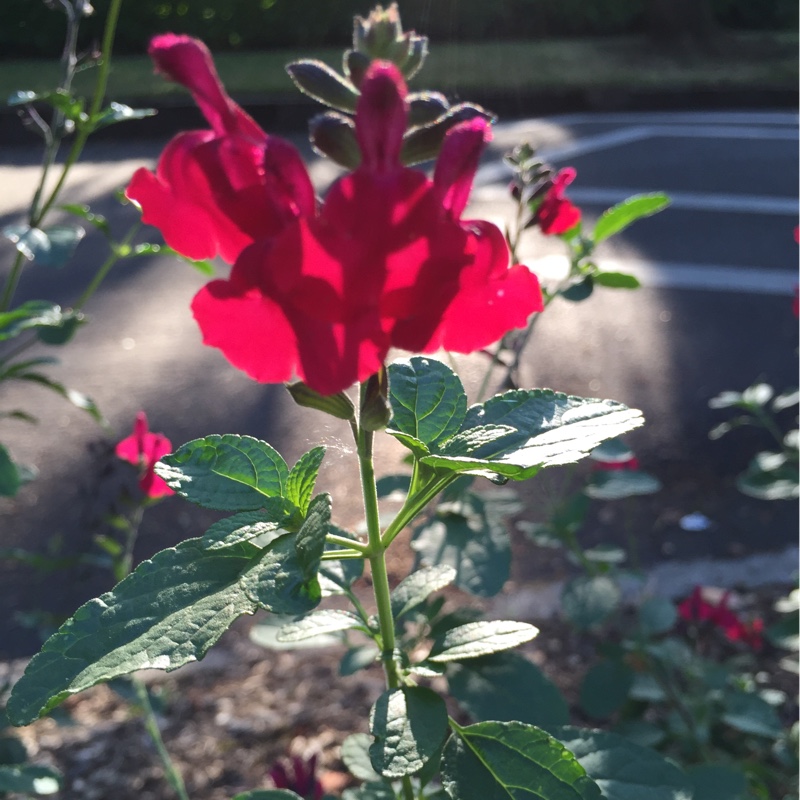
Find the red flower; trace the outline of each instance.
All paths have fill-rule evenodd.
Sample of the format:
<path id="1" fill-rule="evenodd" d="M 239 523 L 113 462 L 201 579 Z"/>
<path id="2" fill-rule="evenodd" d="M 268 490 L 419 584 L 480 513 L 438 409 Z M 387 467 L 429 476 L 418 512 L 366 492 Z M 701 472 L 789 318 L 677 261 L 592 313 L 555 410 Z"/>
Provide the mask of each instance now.
<path id="1" fill-rule="evenodd" d="M 566 188 L 576 177 L 576 172 L 574 168 L 568 167 L 559 171 L 552 184 L 538 208 L 535 215 L 535 220 L 544 234 L 551 235 L 564 233 L 574 227 L 579 221 L 581 217 L 581 211 L 568 200 L 564 195 Z"/>
<path id="2" fill-rule="evenodd" d="M 268 774 L 275 788 L 291 790 L 305 800 L 322 800 L 324 790 L 316 775 L 317 756 L 313 755 L 307 759 L 297 756 L 280 760 L 270 770 Z"/>
<path id="3" fill-rule="evenodd" d="M 313 389 L 330 395 L 378 372 L 391 346 L 427 354 L 440 348 L 467 353 L 491 344 L 512 328 L 524 326 L 531 312 L 543 310 L 538 281 L 523 265 L 509 266 L 509 252 L 501 231 L 487 222 L 461 220 L 482 149 L 491 136 L 488 124 L 480 118 L 454 126 L 446 136 L 432 180 L 400 163 L 400 152 L 407 119 L 406 86 L 396 66 L 386 62 L 373 62 L 362 82 L 354 126 L 362 155 L 360 167 L 334 184 L 319 212 L 308 205 L 294 204 L 298 213 L 284 215 L 282 226 L 265 226 L 235 262 L 229 280 L 214 280 L 198 293 L 191 306 L 208 345 L 219 347 L 232 364 L 260 382 L 282 382 L 297 374 Z"/>
<path id="4" fill-rule="evenodd" d="M 190 37 L 166 34 L 153 38 L 149 50 L 158 71 L 188 88 L 211 126 L 211 130 L 185 132 L 174 138 L 162 154 L 155 174 L 143 168 L 136 171 L 125 194 L 141 206 L 143 221 L 160 229 L 168 245 L 187 257 L 200 260 L 220 255 L 227 263 L 233 263 L 241 251 L 256 238 L 275 234 L 297 215 L 314 213 L 314 191 L 299 155 L 291 144 L 275 137 L 269 137 L 226 93 L 215 70 L 211 55 L 203 43 Z"/>
<path id="5" fill-rule="evenodd" d="M 691 595 L 678 605 L 678 612 L 681 618 L 687 621 L 707 622 L 716 627 L 720 628 L 728 639 L 732 641 L 741 641 L 756 650 L 760 650 L 763 645 L 763 621 L 758 618 L 749 623 L 744 622 L 732 611 L 728 607 L 729 593 L 724 593 L 718 604 L 714 604 L 704 599 L 703 592 L 701 586 L 696 586 Z"/>
<path id="6" fill-rule="evenodd" d="M 155 475 L 154 470 L 155 465 L 162 456 L 172 452 L 172 444 L 163 434 L 150 432 L 144 411 L 138 413 L 135 421 L 133 434 L 118 443 L 115 450 L 116 456 L 140 468 L 139 486 L 146 497 L 154 499 L 170 495 L 174 493 L 161 478 Z"/>

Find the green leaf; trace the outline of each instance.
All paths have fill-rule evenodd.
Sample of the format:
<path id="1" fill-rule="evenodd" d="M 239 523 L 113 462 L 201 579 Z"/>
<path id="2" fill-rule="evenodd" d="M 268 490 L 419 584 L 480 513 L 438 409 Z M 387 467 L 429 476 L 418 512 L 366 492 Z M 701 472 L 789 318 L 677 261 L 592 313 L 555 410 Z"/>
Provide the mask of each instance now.
<path id="1" fill-rule="evenodd" d="M 316 496 L 310 503 L 306 519 L 297 534 L 295 545 L 298 562 L 305 581 L 316 581 L 321 562 L 321 558 L 325 548 L 325 540 L 330 528 L 331 508 L 331 497 L 327 493 Z"/>
<path id="2" fill-rule="evenodd" d="M 13 379 L 34 383 L 49 389 L 67 400 L 78 409 L 85 411 L 98 422 L 104 422 L 103 416 L 99 409 L 91 398 L 81 392 L 71 389 L 41 373 L 27 372 L 20 372 L 13 375 Z"/>
<path id="3" fill-rule="evenodd" d="M 665 633 L 673 628 L 677 620 L 678 615 L 676 607 L 672 601 L 663 597 L 650 597 L 641 604 L 638 610 L 640 631 L 646 636 L 655 636 Z"/>
<path id="4" fill-rule="evenodd" d="M 448 665 L 447 676 L 450 693 L 475 721 L 516 721 L 546 727 L 567 724 L 569 717 L 568 706 L 563 696 L 556 686 L 548 680 L 536 665 L 518 654 L 510 652 L 503 652 Z"/>
<path id="5" fill-rule="evenodd" d="M 92 212 L 90 206 L 83 204 L 65 204 L 60 206 L 61 209 L 79 217 L 94 227 L 109 239 L 111 236 L 111 230 L 107 219 L 103 216 Z"/>
<path id="6" fill-rule="evenodd" d="M 363 575 L 364 559 L 325 560 L 321 562 L 319 570 L 320 582 L 324 596 L 328 596 L 345 594 L 354 582 Z M 355 535 L 335 525 L 330 525 L 328 533 L 355 540 Z M 327 550 L 339 550 L 340 545 L 326 545 Z"/>
<path id="7" fill-rule="evenodd" d="M 290 642 L 284 642 L 278 638 L 283 626 L 296 620 L 296 615 L 282 615 L 270 614 L 253 625 L 249 631 L 249 637 L 251 641 L 263 648 L 277 651 L 325 648 L 342 644 L 342 636 L 330 634 L 320 634 L 314 637 Z"/>
<path id="8" fill-rule="evenodd" d="M 286 789 L 261 789 L 257 790 L 252 790 L 237 794 L 232 800 L 302 800 L 304 799 L 294 792 Z"/>
<path id="9" fill-rule="evenodd" d="M 62 345 L 70 341 L 80 326 L 86 322 L 83 312 L 70 310 L 62 312 L 61 321 L 59 325 L 39 327 L 36 332 L 38 339 L 45 344 L 57 346 Z"/>
<path id="10" fill-rule="evenodd" d="M 466 394 L 459 378 L 449 367 L 434 359 L 418 356 L 405 360 L 396 361 L 389 368 L 389 398 L 393 414 L 388 432 L 392 434 L 399 432 L 413 437 L 431 448 L 437 443 L 447 440 L 457 433 L 468 408 Z"/>
<path id="11" fill-rule="evenodd" d="M 289 473 L 286 485 L 286 498 L 292 503 L 299 508 L 304 515 L 307 513 L 320 467 L 326 451 L 324 445 L 314 448 L 303 455 Z"/>
<path id="12" fill-rule="evenodd" d="M 371 644 L 349 648 L 342 657 L 339 667 L 339 674 L 342 676 L 348 676 L 354 674 L 362 669 L 367 668 L 376 662 L 380 654 L 378 648 Z"/>
<path id="13" fill-rule="evenodd" d="M 355 629 L 364 629 L 364 625 L 356 615 L 344 610 L 327 609 L 313 612 L 296 621 L 285 624 L 280 628 L 277 634 L 277 641 L 286 643 L 297 642 L 326 634 Z"/>
<path id="14" fill-rule="evenodd" d="M 632 669 L 620 661 L 605 659 L 592 666 L 585 676 L 580 689 L 579 702 L 581 709 L 590 717 L 596 719 L 607 719 L 622 707 L 627 700 L 635 675 Z"/>
<path id="15" fill-rule="evenodd" d="M 26 258 L 41 266 L 52 268 L 60 268 L 66 264 L 85 235 L 85 231 L 82 227 L 74 225 L 57 225 L 43 229 L 26 225 L 6 226 L 2 231 L 2 235 L 13 243 L 18 251 Z"/>
<path id="16" fill-rule="evenodd" d="M 553 731 L 555 737 L 565 745 L 601 790 L 604 800 L 693 800 L 690 780 L 681 769 L 654 751 L 637 745 L 621 736 L 607 732 L 567 727 Z"/>
<path id="17" fill-rule="evenodd" d="M 780 719 L 772 706 L 756 694 L 740 691 L 727 693 L 724 699 L 724 711 L 722 715 L 722 721 L 739 731 L 748 734 L 770 738 L 776 738 L 781 735 L 782 729 Z"/>
<path id="18" fill-rule="evenodd" d="M 602 241 L 622 231 L 638 219 L 650 216 L 662 210 L 668 206 L 670 201 L 667 195 L 660 193 L 652 193 L 633 196 L 605 211 L 598 220 L 594 230 L 593 238 L 595 243 Z"/>
<path id="19" fill-rule="evenodd" d="M 463 496 L 460 502 L 441 504 L 432 519 L 416 528 L 411 545 L 421 563 L 427 565 L 449 565 L 456 570 L 455 585 L 476 596 L 487 597 L 497 594 L 508 579 L 511 559 L 510 541 L 505 521 L 506 505 L 502 502 L 495 503 L 489 494 L 484 498 L 470 492 Z"/>
<path id="20" fill-rule="evenodd" d="M 369 749 L 372 766 L 378 773 L 386 777 L 397 778 L 413 774 L 421 770 L 429 759 L 438 752 L 448 733 L 448 716 L 444 701 L 432 690 L 422 687 L 404 687 L 386 691 L 377 700 L 370 713 L 370 732 L 375 740 Z"/>
<path id="21" fill-rule="evenodd" d="M 212 525 L 201 538 L 205 549 L 214 550 L 237 545 L 243 542 L 250 542 L 264 548 L 273 540 L 287 532 L 285 525 L 289 521 L 292 510 L 282 498 L 266 498 L 264 510 L 253 512 L 244 512 L 222 520 Z"/>
<path id="22" fill-rule="evenodd" d="M 349 397 L 343 392 L 332 395 L 322 395 L 300 381 L 285 385 L 296 405 L 322 411 L 337 418 L 350 421 L 355 419 L 355 408 Z"/>
<path id="23" fill-rule="evenodd" d="M 392 614 L 396 620 L 423 603 L 430 594 L 452 583 L 456 577 L 456 570 L 451 566 L 444 564 L 417 570 L 400 582 L 391 593 Z"/>
<path id="24" fill-rule="evenodd" d="M 662 485 L 660 481 L 649 473 L 639 470 L 617 469 L 615 470 L 598 470 L 592 474 L 584 490 L 585 494 L 594 499 L 613 500 L 656 493 L 662 489 Z"/>
<path id="25" fill-rule="evenodd" d="M 115 102 L 111 102 L 108 107 L 99 112 L 99 114 L 92 119 L 89 127 L 93 131 L 114 124 L 130 120 L 137 120 L 156 115 L 157 110 L 153 108 L 135 109 L 123 104 Z"/>
<path id="26" fill-rule="evenodd" d="M 633 275 L 616 272 L 601 272 L 599 271 L 592 274 L 593 281 L 597 285 L 604 286 L 609 288 L 630 289 L 637 289 L 641 287 L 640 281 Z"/>
<path id="27" fill-rule="evenodd" d="M 342 800 L 397 800 L 395 793 L 391 785 L 385 782 L 381 783 L 371 782 L 356 788 L 345 790 L 342 795 Z"/>
<path id="28" fill-rule="evenodd" d="M 538 389 L 507 392 L 469 409 L 461 429 L 461 433 L 480 426 L 507 426 L 514 430 L 501 438 L 465 453 L 449 451 L 450 442 L 445 442 L 436 453 L 422 458 L 422 463 L 436 469 L 462 472 L 493 473 L 517 480 L 533 477 L 542 467 L 575 462 L 588 454 L 602 442 L 640 426 L 643 422 L 641 413 L 613 401 L 579 398 L 547 390 Z"/>
<path id="29" fill-rule="evenodd" d="M 693 788 L 695 800 L 743 800 L 747 785 L 746 775 L 735 766 L 718 764 L 702 764 L 688 769 L 688 774 Z"/>
<path id="30" fill-rule="evenodd" d="M 64 318 L 64 313 L 59 305 L 46 301 L 32 300 L 24 303 L 11 311 L 0 312 L 0 342 L 18 336 L 22 331 L 33 328 L 52 327 L 57 328 L 61 326 Z"/>
<path id="31" fill-rule="evenodd" d="M 347 768 L 353 776 L 362 781 L 380 782 L 383 778 L 373 769 L 369 754 L 369 749 L 373 739 L 369 734 L 357 733 L 347 737 L 341 745 L 341 758 Z"/>
<path id="32" fill-rule="evenodd" d="M 776 469 L 767 471 L 762 469 L 758 459 L 754 457 L 745 472 L 738 476 L 736 483 L 737 488 L 744 494 L 763 500 L 791 500 L 797 498 L 800 492 L 798 467 L 797 463 L 786 463 Z"/>
<path id="33" fill-rule="evenodd" d="M 568 582 L 564 588 L 561 599 L 562 612 L 573 625 L 580 630 L 586 630 L 599 626 L 617 609 L 621 601 L 621 592 L 616 583 L 608 577 L 602 576 L 591 577 L 583 576 Z"/>
<path id="34" fill-rule="evenodd" d="M 390 498 L 395 499 L 394 495 L 401 500 L 405 499 L 410 489 L 411 479 L 410 475 L 400 474 L 382 476 L 376 483 L 377 494 L 379 499 L 383 499 Z"/>
<path id="35" fill-rule="evenodd" d="M 155 471 L 171 488 L 191 502 L 201 506 L 221 510 L 243 511 L 256 510 L 264 505 L 266 497 L 285 496 L 289 468 L 279 453 L 266 443 L 252 437 L 228 434 L 223 436 L 213 435 L 184 444 L 173 454 L 165 456 L 156 466 Z"/>
<path id="36" fill-rule="evenodd" d="M 777 413 L 788 408 L 798 405 L 800 402 L 800 390 L 795 388 L 793 389 L 786 390 L 773 399 L 771 406 L 773 411 Z"/>
<path id="37" fill-rule="evenodd" d="M 470 622 L 450 630 L 434 643 L 428 660 L 434 662 L 459 661 L 495 653 L 515 647 L 536 637 L 540 630 L 529 623 L 501 620 Z"/>
<path id="38" fill-rule="evenodd" d="M 21 477 L 17 466 L 12 459 L 7 449 L 0 443 L 0 496 L 12 497 L 16 495 L 22 483 Z"/>
<path id="39" fill-rule="evenodd" d="M 568 750 L 555 739 L 540 729 L 517 722 L 503 722 L 489 721 L 475 724 L 464 728 L 455 727 L 455 733 L 445 747 L 441 773 L 443 785 L 453 800 L 484 800 L 505 798 L 515 800 L 600 800 L 601 794 L 598 787 Z"/>
<path id="40" fill-rule="evenodd" d="M 60 788 L 60 774 L 48 767 L 29 764 L 21 765 L 0 765 L 0 792 L 14 792 L 44 796 L 57 793 Z"/>
<path id="41" fill-rule="evenodd" d="M 85 604 L 44 644 L 14 688 L 7 704 L 9 717 L 16 724 L 26 724 L 59 704 L 63 699 L 103 681 L 144 668 L 172 669 L 201 658 L 238 616 L 254 613 L 260 606 L 275 613 L 302 614 L 314 608 L 321 598 L 317 577 L 308 577 L 308 560 L 295 551 L 295 536 L 287 534 L 276 539 L 263 551 L 248 542 L 218 550 L 206 551 L 200 539 L 190 539 L 145 561 L 112 591 Z"/>
<path id="42" fill-rule="evenodd" d="M 359 93 L 353 85 L 346 81 L 337 73 L 321 61 L 309 59 L 303 59 L 288 64 L 285 69 L 299 90 L 318 101 L 338 110 L 353 113 L 356 109 Z"/>
<path id="43" fill-rule="evenodd" d="M 594 282 L 592 275 L 586 275 L 585 277 L 563 289 L 558 292 L 564 299 L 573 302 L 580 302 L 589 298 L 593 292 Z"/>

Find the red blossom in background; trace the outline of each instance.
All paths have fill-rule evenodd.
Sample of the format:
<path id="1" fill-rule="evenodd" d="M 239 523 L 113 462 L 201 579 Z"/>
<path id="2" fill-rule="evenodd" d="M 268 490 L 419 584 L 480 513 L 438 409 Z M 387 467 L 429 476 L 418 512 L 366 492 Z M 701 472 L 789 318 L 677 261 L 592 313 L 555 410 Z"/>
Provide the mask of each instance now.
<path id="1" fill-rule="evenodd" d="M 159 69 L 190 88 L 213 130 L 178 135 L 162 154 L 156 174 L 140 169 L 127 191 L 142 206 L 144 221 L 157 225 L 173 249 L 195 259 L 218 253 L 234 263 L 229 280 L 214 280 L 196 295 L 192 307 L 206 344 L 220 348 L 230 362 L 260 382 L 286 382 L 296 374 L 318 393 L 333 394 L 378 372 L 391 346 L 426 354 L 442 348 L 467 354 L 491 344 L 513 328 L 524 327 L 530 314 L 543 308 L 537 278 L 522 265 L 511 266 L 508 247 L 500 230 L 486 221 L 461 221 L 481 152 L 491 135 L 488 123 L 478 119 L 458 124 L 447 133 L 432 179 L 401 164 L 400 151 L 407 118 L 406 87 L 399 70 L 388 62 L 373 62 L 361 84 L 355 126 L 362 157 L 360 167 L 334 184 L 320 210 L 315 207 L 309 176 L 291 145 L 267 135 L 224 93 L 207 50 L 198 41 L 169 34 L 155 38 L 150 51 Z"/>
<path id="2" fill-rule="evenodd" d="M 572 228 L 580 221 L 581 211 L 564 196 L 566 188 L 575 178 L 577 173 L 574 168 L 568 167 L 559 171 L 538 208 L 535 215 L 535 220 L 544 234 L 549 235 L 555 235 L 564 233 Z"/>
<path id="3" fill-rule="evenodd" d="M 322 800 L 324 790 L 322 785 L 316 776 L 317 755 L 313 755 L 307 759 L 297 756 L 283 759 L 275 764 L 270 770 L 268 775 L 276 789 L 284 789 L 291 790 L 305 800 Z"/>
<path id="4" fill-rule="evenodd" d="M 696 586 L 691 595 L 678 605 L 678 612 L 681 618 L 690 622 L 707 622 L 716 627 L 720 628 L 728 639 L 732 641 L 740 641 L 755 650 L 760 650 L 763 645 L 763 621 L 757 618 L 748 623 L 740 619 L 733 611 L 728 608 L 729 593 L 725 592 L 717 604 L 707 601 L 704 597 L 701 586 Z"/>
<path id="5" fill-rule="evenodd" d="M 172 452 L 172 444 L 163 434 L 150 432 L 144 411 L 138 413 L 135 421 L 133 434 L 119 442 L 114 450 L 118 457 L 140 468 L 139 486 L 147 498 L 155 499 L 170 495 L 174 493 L 164 481 L 154 473 L 154 466 L 165 455 Z"/>
<path id="6" fill-rule="evenodd" d="M 258 237 L 277 233 L 290 220 L 300 214 L 312 213 L 315 201 L 313 189 L 299 154 L 292 145 L 276 137 L 269 137 L 226 93 L 217 74 L 209 51 L 201 41 L 185 36 L 166 34 L 153 38 L 149 51 L 158 71 L 188 88 L 212 129 L 186 132 L 173 138 L 160 157 L 155 174 L 143 168 L 135 172 L 125 194 L 141 206 L 143 221 L 160 229 L 168 245 L 185 256 L 198 260 L 219 256 L 232 264 L 244 248 Z"/>
<path id="7" fill-rule="evenodd" d="M 623 460 L 615 461 L 596 461 L 593 468 L 598 471 L 637 471 L 640 467 L 638 460 L 635 456 L 631 456 Z"/>

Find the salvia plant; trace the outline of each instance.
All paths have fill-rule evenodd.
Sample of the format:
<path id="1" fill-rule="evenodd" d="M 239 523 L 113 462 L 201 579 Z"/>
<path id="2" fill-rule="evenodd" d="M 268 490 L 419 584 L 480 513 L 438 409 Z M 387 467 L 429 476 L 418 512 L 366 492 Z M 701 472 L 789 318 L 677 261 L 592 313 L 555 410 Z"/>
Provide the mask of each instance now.
<path id="1" fill-rule="evenodd" d="M 519 388 L 519 358 L 536 318 L 556 296 L 579 301 L 597 285 L 635 289 L 633 277 L 600 271 L 590 258 L 596 243 L 667 204 L 662 194 L 635 198 L 606 212 L 592 231 L 583 231 L 579 212 L 564 196 L 574 171 L 554 172 L 525 147 L 509 157 L 518 209 L 516 226 L 504 233 L 488 221 L 463 218 L 473 180 L 494 119 L 491 113 L 469 102 L 452 105 L 436 91 L 408 91 L 407 82 L 424 66 L 428 40 L 402 29 L 396 5 L 355 20 L 353 46 L 345 53 L 342 74 L 317 61 L 301 60 L 287 67 L 297 87 L 327 107 L 310 122 L 312 146 L 346 170 L 320 200 L 299 154 L 289 142 L 266 133 L 227 95 L 203 43 L 179 34 L 157 35 L 149 49 L 159 73 L 189 88 L 209 127 L 179 134 L 166 147 L 155 170 L 138 169 L 125 192 L 176 253 L 201 265 L 216 257 L 231 265 L 229 276 L 212 280 L 193 298 L 192 309 L 205 342 L 258 382 L 283 383 L 298 406 L 336 418 L 352 436 L 367 532 L 359 534 L 336 523 L 331 496 L 314 490 L 326 448 L 314 445 L 291 466 L 268 442 L 233 433 L 196 439 L 175 449 L 147 430 L 144 417 L 116 452 L 141 467 L 140 486 L 145 496 L 171 491 L 200 506 L 229 514 L 201 535 L 157 554 L 131 571 L 130 551 L 111 548 L 118 585 L 83 606 L 46 641 L 10 694 L 6 712 L 13 725 L 26 725 L 78 692 L 149 668 L 172 670 L 202 658 L 239 616 L 267 612 L 252 635 L 267 646 L 345 642 L 341 673 L 381 668 L 386 686 L 371 706 L 366 733 L 354 733 L 342 745 L 342 759 L 361 785 L 345 790 L 346 800 L 540 798 L 544 800 L 691 800 L 696 783 L 676 763 L 621 733 L 570 726 L 566 701 L 533 663 L 513 650 L 540 634 L 533 625 L 450 606 L 441 591 L 452 585 L 482 597 L 500 591 L 511 560 L 504 520 L 520 508 L 512 492 L 487 487 L 532 479 L 546 467 L 574 463 L 644 423 L 640 412 L 613 401 L 571 396 L 547 389 Z M 570 273 L 559 287 L 542 289 L 533 273 L 511 257 L 525 228 L 561 237 L 570 251 Z M 456 371 L 432 356 L 439 351 L 485 354 L 504 370 L 504 392 L 472 404 Z M 313 768 L 296 764 L 273 773 L 275 788 L 246 791 L 235 800 L 276 800 L 320 795 Z M 407 450 L 408 475 L 379 475 L 373 454 L 377 437 L 391 436 Z M 416 559 L 413 571 L 392 587 L 386 557 L 409 527 Z M 69 109 L 80 132 L 98 124 L 99 109 Z M 18 240 L 40 241 L 38 209 Z M 178 796 L 188 797 L 179 775 L 169 777 Z M 387 499 L 400 497 L 399 510 L 387 517 Z M 588 577 L 607 578 L 607 562 Z M 430 175 L 413 166 L 434 161 Z M 390 361 L 394 348 L 409 355 Z M 597 478 L 598 497 L 609 483 Z"/>

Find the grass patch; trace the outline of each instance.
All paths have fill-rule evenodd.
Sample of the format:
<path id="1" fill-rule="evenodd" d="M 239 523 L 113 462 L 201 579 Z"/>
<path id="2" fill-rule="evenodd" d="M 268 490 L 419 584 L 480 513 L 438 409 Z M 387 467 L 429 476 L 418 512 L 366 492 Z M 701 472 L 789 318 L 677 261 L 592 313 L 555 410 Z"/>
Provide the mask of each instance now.
<path id="1" fill-rule="evenodd" d="M 475 43 L 447 43 L 435 45 L 423 71 L 415 81 L 418 88 L 434 88 L 466 97 L 470 91 L 523 93 L 527 91 L 601 87 L 670 89 L 730 86 L 748 87 L 781 86 L 789 88 L 797 86 L 797 57 L 798 37 L 796 33 L 727 34 L 721 37 L 715 53 L 658 50 L 645 38 L 632 36 L 607 38 Z M 300 57 L 315 57 L 340 70 L 341 49 L 327 48 L 310 53 L 290 50 L 218 54 L 216 60 L 220 74 L 232 95 L 243 97 L 296 93 L 283 67 L 287 62 Z M 153 74 L 151 62 L 146 56 L 123 56 L 113 59 L 108 96 L 118 100 L 155 100 L 168 96 L 179 96 L 183 90 Z M 0 98 L 18 89 L 44 91 L 55 85 L 59 69 L 55 60 L 13 60 L 0 62 Z M 89 93 L 93 82 L 93 70 L 87 70 L 77 76 L 75 87 L 79 95 Z"/>

